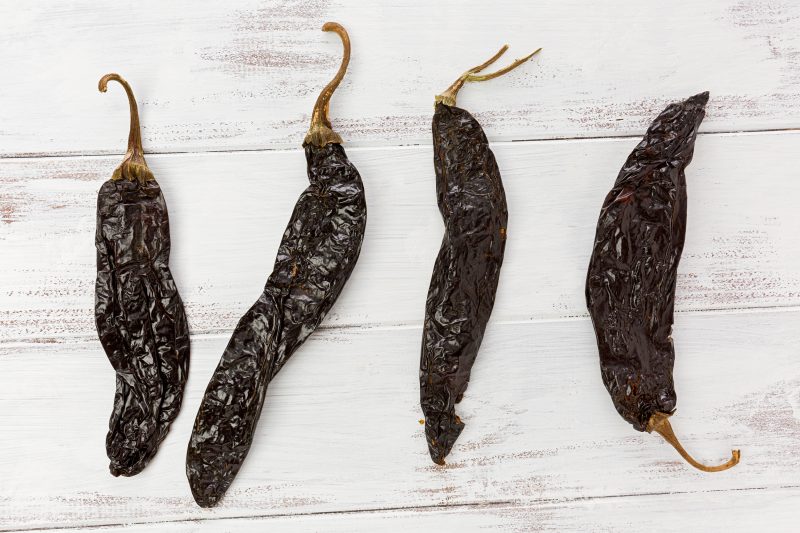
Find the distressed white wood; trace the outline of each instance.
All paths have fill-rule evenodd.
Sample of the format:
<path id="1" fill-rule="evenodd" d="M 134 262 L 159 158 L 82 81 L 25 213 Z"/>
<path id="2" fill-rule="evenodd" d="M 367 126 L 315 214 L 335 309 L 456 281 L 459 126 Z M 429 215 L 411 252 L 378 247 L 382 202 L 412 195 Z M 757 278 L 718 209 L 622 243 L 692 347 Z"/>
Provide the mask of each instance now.
<path id="1" fill-rule="evenodd" d="M 3 2 L 0 6 L 0 64 L 4 73 L 0 91 L 0 154 L 123 152 L 127 125 L 127 105 L 119 86 L 106 95 L 97 93 L 96 82 L 106 72 L 117 71 L 130 80 L 140 101 L 145 147 L 150 152 L 296 147 L 301 143 L 316 95 L 337 68 L 341 48 L 336 37 L 318 31 L 325 20 L 339 20 L 350 30 L 353 43 L 352 67 L 332 103 L 334 125 L 352 145 L 428 144 L 433 98 L 467 68 L 482 62 L 507 41 L 512 47 L 505 62 L 542 45 L 542 55 L 514 73 L 481 86 L 467 87 L 458 102 L 476 112 L 494 140 L 638 134 L 667 101 L 710 89 L 712 98 L 704 132 L 800 127 L 800 69 L 800 3 L 775 0 L 687 0 L 646 5 L 629 1 L 542 0 L 495 3 L 482 0 L 397 0 L 366 5 L 360 0 L 251 0 L 211 2 L 144 0 L 133 6 L 121 2 L 53 1 L 27 3 Z"/>
<path id="2" fill-rule="evenodd" d="M 191 533 L 213 531 L 219 532 L 256 533 L 275 531 L 287 533 L 316 531 L 330 533 L 393 533 L 399 531 L 432 531 L 444 533 L 460 533 L 473 531 L 522 532 L 596 531 L 626 533 L 633 531 L 661 532 L 692 531 L 717 531 L 750 533 L 768 528 L 770 532 L 795 532 L 797 528 L 796 510 L 800 497 L 798 489 L 759 490 L 688 493 L 574 501 L 547 502 L 534 505 L 508 505 L 474 506 L 323 515 L 230 520 L 226 519 L 212 522 L 171 522 L 152 524 L 138 524 L 117 528 L 80 528 L 80 533 L 95 533 L 123 531 L 127 533 Z"/>
<path id="3" fill-rule="evenodd" d="M 333 329 L 316 333 L 288 364 L 270 388 L 253 447 L 242 470 L 220 507 L 203 511 L 193 503 L 183 471 L 186 442 L 202 392 L 228 336 L 200 336 L 193 339 L 193 360 L 184 409 L 151 465 L 135 478 L 111 478 L 104 452 L 105 426 L 113 397 L 113 373 L 97 341 L 3 344 L 0 350 L 0 428 L 0 480 L 0 525 L 6 529 L 331 512 L 470 504 L 530 504 L 639 495 L 796 487 L 800 470 L 798 409 L 800 405 L 800 310 L 688 313 L 678 315 L 675 330 L 677 357 L 675 376 L 679 400 L 674 425 L 687 449 L 709 463 L 725 459 L 732 447 L 742 448 L 742 464 L 715 476 L 691 470 L 661 438 L 636 432 L 617 416 L 600 380 L 592 331 L 588 318 L 511 324 L 492 322 L 459 413 L 467 425 L 444 468 L 430 463 L 419 419 L 417 372 L 420 328 Z"/>
<path id="4" fill-rule="evenodd" d="M 702 135 L 698 141 L 695 161 L 688 169 L 689 193 L 688 237 L 679 273 L 677 310 L 761 307 L 800 305 L 800 247 L 797 243 L 800 153 L 800 133 Z M 150 163 L 164 190 L 170 211 L 173 246 L 172 265 L 194 332 L 228 333 L 261 291 L 297 196 L 307 186 L 304 157 L 300 151 L 150 156 Z M 0 340 L 61 338 L 68 335 L 94 339 L 93 298 L 95 271 L 94 235 L 96 192 L 119 161 L 113 157 L 20 159 L 0 160 L 0 244 L 4 255 L 0 278 Z M 494 319 L 508 321 L 586 316 L 583 288 L 597 218 L 601 204 L 636 139 L 502 143 L 493 146 L 503 174 L 510 212 L 509 236 Z M 364 178 L 368 201 L 367 233 L 358 265 L 343 294 L 324 323 L 326 327 L 345 326 L 421 324 L 429 280 L 443 230 L 436 204 L 431 149 L 426 147 L 353 149 L 348 152 Z"/>
<path id="5" fill-rule="evenodd" d="M 729 472 L 706 476 L 690 469 L 657 437 L 636 433 L 616 415 L 598 376 L 596 352 L 583 300 L 583 284 L 597 212 L 619 168 L 649 121 L 669 101 L 710 89 L 712 96 L 702 133 L 800 128 L 800 3 L 776 0 L 640 3 L 625 1 L 542 0 L 537 2 L 296 0 L 98 2 L 46 2 L 0 4 L 0 349 L 0 531 L 39 529 L 148 532 L 161 531 L 794 531 L 800 498 L 800 295 L 799 134 L 790 131 L 700 135 L 689 178 L 689 232 L 679 275 L 676 330 L 677 432 L 691 452 L 710 462 L 741 446 L 744 462 Z M 332 102 L 332 118 L 367 186 L 370 218 L 362 256 L 351 280 L 326 322 L 273 383 L 251 455 L 222 505 L 212 511 L 195 507 L 182 471 L 186 442 L 203 390 L 236 321 L 260 292 L 294 201 L 306 184 L 300 144 L 315 97 L 339 64 L 338 38 L 318 31 L 325 20 L 341 21 L 354 41 L 352 67 Z M 113 479 L 108 473 L 103 443 L 113 392 L 113 373 L 96 339 L 93 322 L 94 205 L 98 188 L 118 162 L 125 145 L 128 106 L 118 85 L 98 94 L 96 80 L 110 70 L 129 78 L 140 103 L 146 152 L 169 202 L 174 245 L 172 263 L 193 331 L 191 374 L 184 409 L 154 462 L 135 479 Z M 462 71 L 492 54 L 504 41 L 512 45 L 505 62 L 541 45 L 543 54 L 510 75 L 463 91 L 458 101 L 482 121 L 499 161 L 510 203 L 509 240 L 495 312 L 460 413 L 468 425 L 444 469 L 430 464 L 419 423 L 417 368 L 423 303 L 442 230 L 435 204 L 430 137 L 431 99 Z"/>

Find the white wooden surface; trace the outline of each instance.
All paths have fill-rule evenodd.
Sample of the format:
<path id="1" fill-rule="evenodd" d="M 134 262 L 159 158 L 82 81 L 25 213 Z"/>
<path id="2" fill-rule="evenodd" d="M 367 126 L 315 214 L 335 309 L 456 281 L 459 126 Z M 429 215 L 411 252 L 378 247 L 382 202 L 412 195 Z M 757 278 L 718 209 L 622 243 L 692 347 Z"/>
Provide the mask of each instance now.
<path id="1" fill-rule="evenodd" d="M 33 530 L 161 532 L 228 531 L 796 531 L 800 489 L 800 217 L 800 89 L 800 4 L 771 0 L 646 3 L 626 1 L 455 2 L 249 1 L 234 2 L 74 2 L 0 3 L 0 284 L 0 532 Z M 325 20 L 340 20 L 349 30 L 354 44 L 351 70 L 332 102 L 332 118 L 368 188 L 369 222 L 360 263 L 330 317 L 271 385 L 253 450 L 221 506 L 207 511 L 194 506 L 183 472 L 184 449 L 201 395 L 236 320 L 260 292 L 296 196 L 305 187 L 304 158 L 298 149 L 316 93 L 336 68 L 340 45 L 318 29 Z M 679 276 L 675 374 L 679 399 L 675 425 L 687 448 L 709 463 L 725 458 L 732 446 L 742 448 L 742 463 L 731 471 L 709 476 L 690 469 L 657 437 L 637 433 L 616 415 L 599 378 L 596 349 L 583 301 L 583 282 L 598 209 L 620 166 L 650 119 L 666 102 L 708 89 L 713 95 L 689 173 L 689 233 Z M 192 326 L 192 366 L 184 409 L 151 466 L 133 479 L 113 479 L 108 473 L 103 440 L 113 395 L 113 374 L 94 332 L 92 312 L 94 269 L 94 207 L 98 188 L 119 162 L 127 130 L 126 102 L 118 86 L 100 95 L 95 83 L 108 70 L 129 78 L 139 99 L 147 157 L 168 198 L 174 243 L 172 265 Z M 503 173 L 510 209 L 509 238 L 497 304 L 460 413 L 467 426 L 444 468 L 427 459 L 418 406 L 417 363 L 425 295 L 442 228 L 435 202 L 429 131 L 432 97 L 464 69 L 491 55 L 505 41 L 512 58 L 540 45 L 546 49 L 534 61 L 502 79 L 465 89 L 459 101 L 482 120 Z"/>

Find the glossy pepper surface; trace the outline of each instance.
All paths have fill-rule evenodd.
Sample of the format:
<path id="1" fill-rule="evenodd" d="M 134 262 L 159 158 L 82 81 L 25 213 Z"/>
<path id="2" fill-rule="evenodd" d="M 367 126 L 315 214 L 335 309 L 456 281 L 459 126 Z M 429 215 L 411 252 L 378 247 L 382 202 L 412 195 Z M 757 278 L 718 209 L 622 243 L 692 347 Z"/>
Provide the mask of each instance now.
<path id="1" fill-rule="evenodd" d="M 315 106 L 310 130 L 304 142 L 309 186 L 300 196 L 283 236 L 272 271 L 260 297 L 239 321 L 205 392 L 194 426 L 187 452 L 186 473 L 196 502 L 203 507 L 213 506 L 221 499 L 237 474 L 251 446 L 269 383 L 297 349 L 319 325 L 340 294 L 358 259 L 364 235 L 366 220 L 366 204 L 363 185 L 359 174 L 345 154 L 340 137 L 332 131 L 327 115 L 329 100 L 345 73 L 350 53 L 349 37 L 343 27 L 335 23 L 326 23 L 322 30 L 336 32 L 342 39 L 345 51 L 341 67 L 333 80 L 322 92 Z"/>
<path id="2" fill-rule="evenodd" d="M 435 263 L 426 303 L 420 366 L 420 400 L 425 419 L 425 430 L 430 456 L 435 463 L 442 464 L 465 425 L 455 413 L 455 404 L 460 402 L 469 382 L 471 369 L 483 339 L 485 329 L 493 308 L 505 247 L 508 216 L 505 194 L 498 166 L 482 127 L 469 112 L 456 106 L 456 94 L 465 82 L 491 79 L 511 70 L 531 57 L 527 56 L 494 73 L 481 76 L 476 74 L 495 61 L 508 47 L 503 47 L 495 56 L 485 63 L 466 72 L 442 95 L 437 96 L 432 124 L 436 181 L 437 203 L 445 225 L 445 234 Z"/>
<path id="3" fill-rule="evenodd" d="M 142 148 L 137 105 L 129 84 L 117 74 L 109 74 L 100 79 L 99 90 L 105 93 L 108 81 L 117 81 L 124 87 L 129 99 L 131 118 L 128 151 L 122 163 L 102 186 L 98 195 L 96 232 L 97 272 L 95 299 L 96 326 L 101 343 L 116 373 L 116 389 L 106 442 L 111 474 L 131 476 L 140 472 L 151 460 L 180 410 L 189 364 L 189 332 L 183 305 L 168 265 L 170 252 L 169 218 L 163 194 L 145 161 Z"/>
<path id="4" fill-rule="evenodd" d="M 676 409 L 676 396 L 672 373 L 675 357 L 672 332 L 677 272 L 686 234 L 687 200 L 685 169 L 692 160 L 698 128 L 705 115 L 708 93 L 701 93 L 681 102 L 669 105 L 653 122 L 642 140 L 628 157 L 602 207 L 597 227 L 586 283 L 586 297 L 598 344 L 603 381 L 619 414 L 637 430 L 660 433 L 692 465 L 704 471 L 720 471 L 735 465 L 739 459 L 739 450 L 734 450 L 732 460 L 722 465 L 710 468 L 697 462 L 685 451 L 675 437 L 668 419 Z"/>

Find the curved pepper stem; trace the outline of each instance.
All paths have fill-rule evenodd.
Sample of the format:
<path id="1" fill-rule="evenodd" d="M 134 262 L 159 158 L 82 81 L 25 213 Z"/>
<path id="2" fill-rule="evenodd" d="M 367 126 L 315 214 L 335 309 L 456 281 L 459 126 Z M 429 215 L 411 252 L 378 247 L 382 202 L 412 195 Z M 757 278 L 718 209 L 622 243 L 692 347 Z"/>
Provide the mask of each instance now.
<path id="1" fill-rule="evenodd" d="M 435 102 L 444 104 L 450 106 L 456 106 L 456 101 L 457 93 L 466 82 L 474 82 L 485 81 L 493 79 L 509 72 L 525 62 L 543 49 L 539 48 L 530 54 L 522 58 L 516 60 L 507 66 L 492 73 L 483 75 L 477 75 L 477 74 L 496 61 L 508 49 L 508 45 L 504 45 L 495 55 L 485 62 L 464 72 L 455 82 L 442 93 L 435 97 Z"/>
<path id="2" fill-rule="evenodd" d="M 108 81 L 116 81 L 122 85 L 127 95 L 130 108 L 130 127 L 127 151 L 122 163 L 114 172 L 112 176 L 112 180 L 126 179 L 130 181 L 137 180 L 141 183 L 155 179 L 145 160 L 142 146 L 138 108 L 132 89 L 126 80 L 116 73 L 109 73 L 101 78 L 98 85 L 99 91 L 106 93 Z"/>
<path id="3" fill-rule="evenodd" d="M 311 125 L 304 140 L 304 144 L 308 143 L 317 146 L 322 147 L 330 143 L 342 144 L 342 138 L 333 131 L 328 116 L 330 100 L 332 95 L 345 75 L 349 62 L 351 49 L 349 35 L 342 25 L 334 22 L 326 22 L 322 27 L 322 31 L 332 31 L 338 34 L 342 41 L 344 49 L 340 67 L 333 79 L 329 82 L 321 92 L 312 111 Z"/>
<path id="4" fill-rule="evenodd" d="M 677 450 L 680 455 L 690 464 L 701 471 L 708 472 L 717 472 L 726 470 L 738 464 L 740 459 L 740 450 L 732 450 L 732 455 L 730 460 L 723 464 L 716 466 L 707 466 L 700 463 L 690 456 L 680 443 L 674 433 L 668 419 L 670 415 L 660 412 L 656 412 L 649 420 L 646 429 L 650 434 L 654 431 L 660 435 Z"/>

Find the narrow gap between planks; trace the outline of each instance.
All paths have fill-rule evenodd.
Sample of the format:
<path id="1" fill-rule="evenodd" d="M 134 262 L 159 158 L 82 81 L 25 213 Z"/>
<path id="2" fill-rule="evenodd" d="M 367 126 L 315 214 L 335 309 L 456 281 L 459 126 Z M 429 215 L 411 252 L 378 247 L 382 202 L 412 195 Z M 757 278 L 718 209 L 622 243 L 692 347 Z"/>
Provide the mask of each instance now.
<path id="1" fill-rule="evenodd" d="M 800 485 L 782 485 L 774 487 L 759 486 L 728 489 L 714 489 L 698 491 L 659 491 L 613 495 L 583 496 L 568 498 L 546 498 L 523 501 L 502 500 L 482 502 L 389 507 L 310 512 L 220 516 L 183 518 L 151 521 L 132 521 L 116 523 L 89 524 L 64 527 L 39 527 L 12 529 L 0 529 L 2 533 L 25 533 L 41 531 L 79 531 L 89 529 L 129 528 L 131 526 L 156 526 L 160 524 L 171 524 L 212 522 L 226 520 L 233 520 L 249 521 L 263 519 L 298 518 L 333 516 L 352 516 L 361 514 L 408 513 L 432 511 L 463 510 L 478 510 L 485 509 L 518 511 L 522 509 L 529 509 L 541 505 L 578 503 L 629 498 L 640 498 L 674 496 L 752 492 L 788 492 L 800 489 Z"/>
<path id="2" fill-rule="evenodd" d="M 589 141 L 596 142 L 611 141 L 627 139 L 640 139 L 644 131 L 640 134 L 601 136 L 573 136 L 521 139 L 502 140 L 490 141 L 490 146 L 534 143 L 571 143 Z M 301 151 L 302 147 L 298 144 L 296 148 L 285 147 L 243 148 L 226 149 L 145 151 L 145 156 L 188 156 L 208 154 L 223 154 L 288 152 Z M 49 159 L 100 158 L 116 156 L 123 156 L 125 152 L 115 151 L 101 151 L 92 152 L 23 152 L 0 154 L 0 163 L 4 160 L 37 159 Z M 741 136 L 771 134 L 792 134 L 800 132 L 800 128 L 777 128 L 775 129 L 729 130 L 707 131 L 698 133 L 698 137 L 707 136 Z M 411 149 L 433 146 L 428 142 L 422 143 L 416 142 L 374 145 L 354 142 L 345 144 L 349 152 L 374 151 L 388 149 Z"/>
<path id="3" fill-rule="evenodd" d="M 699 316 L 721 314 L 756 314 L 789 313 L 800 311 L 800 306 L 792 305 L 775 305 L 773 306 L 716 308 L 676 310 L 674 314 Z M 338 331 L 345 332 L 355 330 L 370 331 L 413 330 L 422 328 L 422 322 L 402 323 L 360 323 L 326 324 L 321 324 L 316 331 L 334 332 Z M 0 347 L 35 345 L 40 344 L 44 338 L 48 344 L 57 344 L 68 341 L 73 342 L 90 342 L 96 340 L 96 336 L 88 334 L 49 336 L 38 337 L 32 336 L 0 339 Z M 533 324 L 544 324 L 585 320 L 590 319 L 587 313 L 547 318 L 540 318 L 491 321 L 492 325 L 499 326 Z M 231 331 L 228 327 L 217 329 L 195 330 L 190 332 L 191 339 L 196 340 L 216 338 L 229 336 Z"/>

